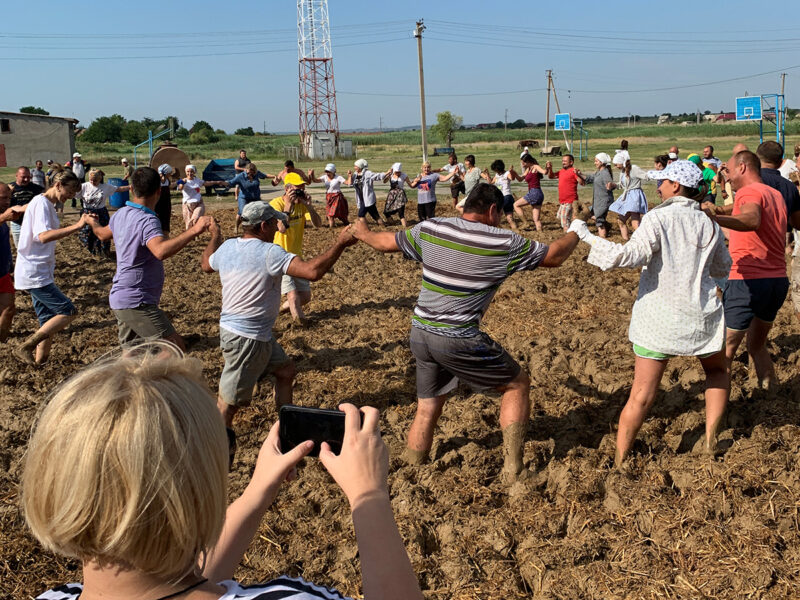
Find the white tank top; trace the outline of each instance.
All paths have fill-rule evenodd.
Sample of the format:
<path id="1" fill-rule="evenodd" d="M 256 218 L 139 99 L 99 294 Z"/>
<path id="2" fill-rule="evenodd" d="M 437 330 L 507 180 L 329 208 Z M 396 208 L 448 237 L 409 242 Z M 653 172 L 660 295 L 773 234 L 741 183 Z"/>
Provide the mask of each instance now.
<path id="1" fill-rule="evenodd" d="M 341 184 L 345 182 L 345 179 L 341 176 L 336 175 L 333 179 L 329 179 L 326 174 L 323 178 L 323 182 L 326 188 L 326 193 L 331 194 L 339 193 L 341 190 Z"/>
<path id="2" fill-rule="evenodd" d="M 509 176 L 509 172 L 507 171 L 501 175 L 495 175 L 495 184 L 504 196 L 511 195 L 510 186 Z"/>

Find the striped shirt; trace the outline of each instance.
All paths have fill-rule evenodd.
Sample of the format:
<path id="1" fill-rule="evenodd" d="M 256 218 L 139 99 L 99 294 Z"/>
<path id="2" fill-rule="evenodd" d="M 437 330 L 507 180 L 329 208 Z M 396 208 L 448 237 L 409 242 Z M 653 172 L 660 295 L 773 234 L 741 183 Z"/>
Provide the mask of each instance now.
<path id="1" fill-rule="evenodd" d="M 459 218 L 434 218 L 422 222 L 410 229 L 396 233 L 396 243 L 405 257 L 423 263 L 422 286 L 411 323 L 421 329 L 440 335 L 454 337 L 472 336 L 478 333 L 480 322 L 498 288 L 508 276 L 517 271 L 535 269 L 547 254 L 548 246 L 526 238 L 507 230 Z"/>
<path id="2" fill-rule="evenodd" d="M 231 580 L 225 580 L 218 584 L 227 590 L 218 600 L 349 600 L 336 591 L 310 583 L 301 578 L 292 578 L 283 576 L 266 583 L 246 586 Z M 81 584 L 74 583 L 57 587 L 42 594 L 35 600 L 78 600 L 83 588 Z"/>

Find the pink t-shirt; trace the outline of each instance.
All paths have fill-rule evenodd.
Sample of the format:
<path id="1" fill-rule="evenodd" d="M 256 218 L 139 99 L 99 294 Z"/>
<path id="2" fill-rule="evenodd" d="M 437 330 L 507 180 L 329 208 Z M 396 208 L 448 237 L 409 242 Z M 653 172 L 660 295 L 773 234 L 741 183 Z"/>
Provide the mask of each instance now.
<path id="1" fill-rule="evenodd" d="M 571 204 L 578 200 L 578 194 L 577 190 L 578 182 L 574 167 L 566 167 L 555 173 L 559 181 L 558 186 L 558 199 L 560 204 Z"/>
<path id="2" fill-rule="evenodd" d="M 785 233 L 787 229 L 787 215 L 786 204 L 778 191 L 762 183 L 753 183 L 736 191 L 732 216 L 740 215 L 743 204 L 756 203 L 761 207 L 761 224 L 757 230 L 745 232 L 730 230 L 729 251 L 733 261 L 729 279 L 736 280 L 745 280 L 786 277 L 785 240 Z"/>

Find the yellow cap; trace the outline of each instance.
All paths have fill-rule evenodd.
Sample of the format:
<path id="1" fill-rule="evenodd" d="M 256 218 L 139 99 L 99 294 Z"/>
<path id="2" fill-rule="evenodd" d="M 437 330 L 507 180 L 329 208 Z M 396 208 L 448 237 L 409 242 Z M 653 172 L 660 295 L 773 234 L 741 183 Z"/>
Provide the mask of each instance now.
<path id="1" fill-rule="evenodd" d="M 294 185 L 302 185 L 306 183 L 301 176 L 296 173 L 292 172 L 287 174 L 284 178 L 284 183 Z"/>

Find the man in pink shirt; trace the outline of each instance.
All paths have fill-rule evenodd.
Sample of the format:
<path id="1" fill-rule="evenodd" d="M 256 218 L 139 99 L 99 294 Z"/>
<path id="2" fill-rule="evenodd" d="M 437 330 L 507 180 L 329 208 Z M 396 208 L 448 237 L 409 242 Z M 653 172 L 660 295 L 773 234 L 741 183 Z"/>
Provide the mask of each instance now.
<path id="1" fill-rule="evenodd" d="M 747 336 L 747 350 L 753 361 L 760 387 L 767 388 L 777 382 L 773 364 L 766 346 L 768 333 L 789 289 L 784 250 L 787 221 L 786 205 L 780 193 L 762 182 L 760 171 L 760 159 L 751 151 L 742 151 L 732 156 L 722 168 L 736 193 L 734 203 L 726 206 L 717 206 L 704 202 L 704 209 L 716 218 L 720 226 L 730 230 L 729 249 L 733 262 L 723 294 L 723 301 L 727 331 L 726 342 L 726 354 L 730 366 L 742 340 Z"/>

